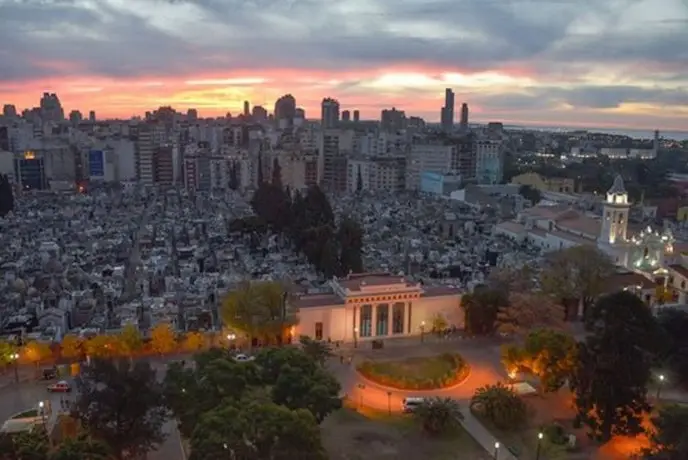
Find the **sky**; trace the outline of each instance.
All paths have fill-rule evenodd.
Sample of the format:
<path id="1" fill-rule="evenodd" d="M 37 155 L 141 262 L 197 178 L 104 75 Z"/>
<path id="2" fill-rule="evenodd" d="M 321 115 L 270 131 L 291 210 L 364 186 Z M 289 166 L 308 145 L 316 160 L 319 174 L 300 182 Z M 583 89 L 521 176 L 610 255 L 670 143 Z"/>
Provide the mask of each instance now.
<path id="1" fill-rule="evenodd" d="M 363 119 L 379 119 L 381 109 L 395 107 L 432 122 L 438 121 L 446 87 L 456 91 L 457 118 L 461 101 L 469 104 L 472 121 L 502 121 L 510 124 L 581 127 L 688 130 L 688 0 L 0 0 L 0 104 L 13 103 L 20 109 L 37 106 L 43 91 L 57 92 L 65 110 L 97 111 L 98 118 L 115 117 L 128 118 L 167 104 L 181 111 L 195 107 L 203 117 L 241 112 L 244 99 L 273 111 L 275 99 L 291 92 L 310 118 L 320 118 L 320 102 L 325 96 L 339 99 L 342 110 L 360 110 Z"/>

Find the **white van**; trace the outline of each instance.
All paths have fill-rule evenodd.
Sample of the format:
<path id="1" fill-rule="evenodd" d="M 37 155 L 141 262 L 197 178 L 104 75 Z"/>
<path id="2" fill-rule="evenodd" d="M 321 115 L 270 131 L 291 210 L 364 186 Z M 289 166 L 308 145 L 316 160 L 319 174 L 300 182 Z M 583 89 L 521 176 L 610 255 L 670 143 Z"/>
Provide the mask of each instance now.
<path id="1" fill-rule="evenodd" d="M 402 409 L 404 413 L 410 413 L 414 412 L 417 408 L 425 402 L 425 398 L 421 397 L 410 397 L 408 398 L 404 398 L 402 402 Z"/>

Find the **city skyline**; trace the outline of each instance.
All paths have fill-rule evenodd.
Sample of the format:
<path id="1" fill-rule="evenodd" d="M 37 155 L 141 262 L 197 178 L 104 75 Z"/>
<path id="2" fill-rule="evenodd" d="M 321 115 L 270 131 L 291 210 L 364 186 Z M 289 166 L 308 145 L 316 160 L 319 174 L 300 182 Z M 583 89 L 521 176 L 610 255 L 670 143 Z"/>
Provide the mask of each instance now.
<path id="1" fill-rule="evenodd" d="M 86 0 L 63 3 L 17 3 L 0 0 L 0 37 L 7 46 L 0 56 L 0 104 L 11 103 L 22 109 L 37 106 L 43 91 L 58 93 L 65 110 L 96 111 L 99 118 L 128 118 L 167 104 L 181 111 L 194 107 L 202 117 L 242 113 L 244 100 L 272 111 L 276 99 L 287 92 L 293 94 L 309 119 L 319 118 L 322 98 L 338 98 L 342 110 L 360 110 L 362 119 L 379 119 L 381 110 L 394 107 L 432 122 L 439 122 L 445 87 L 454 90 L 456 103 L 468 102 L 472 121 L 501 121 L 509 124 L 583 127 L 685 130 L 688 125 L 688 59 L 688 8 L 678 0 L 618 1 L 604 4 L 572 2 L 518 1 L 503 2 L 470 0 L 425 2 L 402 0 L 386 8 L 379 2 L 366 3 L 356 0 L 342 4 L 306 0 L 241 2 L 193 1 L 129 1 L 105 0 L 96 5 Z"/>

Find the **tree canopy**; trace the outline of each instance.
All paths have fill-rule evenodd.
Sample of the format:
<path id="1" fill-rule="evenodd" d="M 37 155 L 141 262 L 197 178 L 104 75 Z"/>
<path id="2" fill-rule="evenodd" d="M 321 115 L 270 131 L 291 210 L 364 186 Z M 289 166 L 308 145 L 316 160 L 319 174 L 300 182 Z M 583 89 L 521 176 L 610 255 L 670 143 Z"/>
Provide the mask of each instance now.
<path id="1" fill-rule="evenodd" d="M 578 420 L 586 425 L 590 436 L 601 441 L 607 441 L 614 435 L 634 435 L 643 432 L 642 417 L 650 408 L 647 399 L 647 384 L 650 378 L 652 353 L 656 346 L 657 327 L 649 310 L 639 297 L 624 291 L 599 298 L 588 314 L 587 320 L 590 333 L 584 342 L 578 345 L 578 362 L 572 376 L 571 386 L 574 391 Z"/>
<path id="2" fill-rule="evenodd" d="M 664 339 L 658 360 L 672 372 L 672 381 L 684 387 L 688 387 L 688 332 L 688 313 L 681 310 L 669 308 L 662 308 L 658 314 L 657 319 L 663 333 L 662 335 Z"/>
<path id="3" fill-rule="evenodd" d="M 319 360 L 301 348 L 265 348 L 258 352 L 254 362 L 236 362 L 226 350 L 215 349 L 198 354 L 194 359 L 196 364 L 193 369 L 184 367 L 181 363 L 170 364 L 165 381 L 165 401 L 179 422 L 180 433 L 190 439 L 192 450 L 191 458 L 218 458 L 234 454 L 236 458 L 257 459 L 324 458 L 318 425 L 329 413 L 341 407 L 340 387 L 336 379 L 326 371 Z"/>
<path id="4" fill-rule="evenodd" d="M 688 458 L 688 407 L 677 405 L 671 405 L 660 408 L 658 414 L 652 418 L 653 427 L 650 431 L 650 439 L 651 447 L 645 451 L 645 458 L 650 460 L 676 460 Z"/>
<path id="5" fill-rule="evenodd" d="M 168 417 L 168 412 L 164 405 L 162 387 L 156 378 L 155 371 L 146 363 L 131 364 L 128 360 L 115 361 L 96 359 L 82 371 L 82 375 L 77 381 L 78 397 L 74 410 L 74 415 L 94 438 L 101 440 L 106 444 L 117 458 L 128 458 L 144 454 L 160 445 L 165 438 L 162 428 Z"/>

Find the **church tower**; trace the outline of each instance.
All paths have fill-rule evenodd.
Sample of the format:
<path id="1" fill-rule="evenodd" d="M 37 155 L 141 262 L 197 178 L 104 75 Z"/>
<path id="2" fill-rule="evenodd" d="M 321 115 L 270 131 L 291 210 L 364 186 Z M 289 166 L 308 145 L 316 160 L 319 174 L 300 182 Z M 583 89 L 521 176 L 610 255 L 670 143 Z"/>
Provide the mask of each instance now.
<path id="1" fill-rule="evenodd" d="M 601 230 L 600 235 L 598 240 L 603 243 L 610 244 L 620 243 L 626 241 L 627 228 L 630 205 L 622 177 L 617 175 L 612 186 L 606 194 L 606 199 L 604 203 Z"/>

